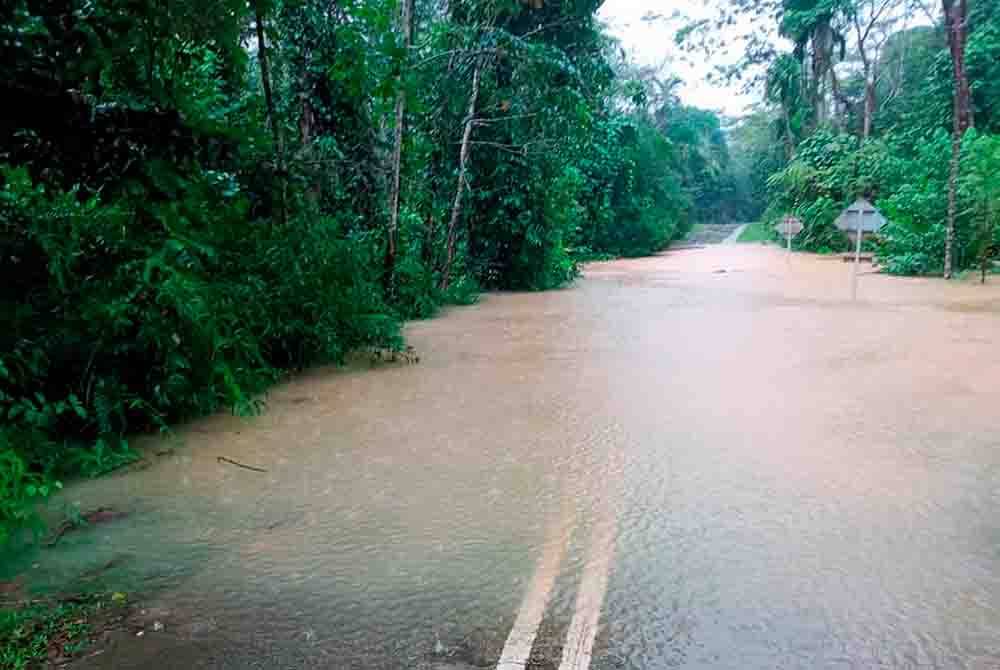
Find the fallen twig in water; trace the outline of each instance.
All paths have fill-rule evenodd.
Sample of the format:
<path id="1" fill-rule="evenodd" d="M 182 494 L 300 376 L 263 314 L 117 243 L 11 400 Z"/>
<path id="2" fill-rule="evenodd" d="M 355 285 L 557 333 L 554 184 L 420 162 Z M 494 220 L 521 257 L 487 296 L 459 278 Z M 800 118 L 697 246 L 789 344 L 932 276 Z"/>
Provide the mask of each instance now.
<path id="1" fill-rule="evenodd" d="M 67 533 L 87 526 L 116 520 L 128 515 L 128 512 L 121 512 L 105 507 L 101 507 L 83 514 L 78 518 L 65 521 L 60 525 L 49 539 L 43 542 L 43 546 L 50 548 L 55 546 L 62 538 Z"/>
<path id="2" fill-rule="evenodd" d="M 219 456 L 216 460 L 221 463 L 223 462 L 227 463 L 249 470 L 262 473 L 266 473 L 268 470 L 261 468 L 244 464 L 234 460 L 225 457 Z"/>

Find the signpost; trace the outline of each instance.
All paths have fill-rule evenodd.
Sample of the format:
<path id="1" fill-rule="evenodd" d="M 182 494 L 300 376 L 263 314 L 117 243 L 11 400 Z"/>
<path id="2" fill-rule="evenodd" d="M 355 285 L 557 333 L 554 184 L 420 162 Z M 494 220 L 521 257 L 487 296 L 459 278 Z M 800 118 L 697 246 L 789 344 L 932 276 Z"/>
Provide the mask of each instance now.
<path id="1" fill-rule="evenodd" d="M 797 217 L 791 216 L 786 216 L 781 222 L 779 231 L 785 235 L 788 255 L 790 259 L 792 248 L 792 238 L 803 230 L 803 224 Z"/>
<path id="2" fill-rule="evenodd" d="M 857 221 L 856 230 L 856 240 L 854 266 L 852 276 L 852 301 L 857 301 L 859 267 L 861 259 L 861 253 L 863 233 L 863 211 L 859 208 L 856 214 Z"/>
<path id="3" fill-rule="evenodd" d="M 851 281 L 851 296 L 853 301 L 857 300 L 859 274 L 859 268 L 861 260 L 861 250 L 864 234 L 876 234 L 887 221 L 872 203 L 864 198 L 860 198 L 847 208 L 835 220 L 836 227 L 848 234 L 852 231 L 857 235 L 855 241 L 854 264 Z M 844 255 L 844 261 L 850 260 L 850 255 Z"/>

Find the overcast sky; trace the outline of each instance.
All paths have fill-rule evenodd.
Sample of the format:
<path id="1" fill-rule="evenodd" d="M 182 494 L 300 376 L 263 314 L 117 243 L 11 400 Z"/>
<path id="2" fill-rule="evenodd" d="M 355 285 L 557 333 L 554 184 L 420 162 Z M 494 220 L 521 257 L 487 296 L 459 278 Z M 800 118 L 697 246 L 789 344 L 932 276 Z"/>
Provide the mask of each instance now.
<path id="1" fill-rule="evenodd" d="M 679 90 L 682 101 L 686 104 L 719 111 L 730 116 L 740 116 L 757 96 L 742 94 L 738 85 L 709 84 L 704 78 L 715 66 L 732 63 L 740 57 L 735 46 L 729 53 L 715 53 L 708 57 L 693 58 L 675 45 L 674 36 L 678 29 L 693 19 L 707 18 L 717 15 L 705 0 L 607 0 L 598 14 L 636 63 L 657 66 L 666 63 L 665 72 L 681 78 L 685 83 Z M 648 15 L 659 15 L 663 17 L 650 21 L 641 20 Z"/>
<path id="2" fill-rule="evenodd" d="M 743 93 L 740 83 L 706 82 L 706 76 L 718 66 L 730 65 L 739 60 L 743 46 L 739 38 L 751 30 L 775 29 L 766 19 L 753 25 L 748 17 L 737 18 L 735 25 L 726 32 L 725 39 L 730 44 L 729 51 L 694 55 L 677 46 L 674 39 L 678 30 L 693 20 L 718 18 L 720 12 L 718 7 L 728 0 L 606 0 L 598 14 L 634 61 L 641 65 L 664 66 L 664 77 L 673 75 L 685 82 L 679 90 L 682 101 L 687 104 L 720 112 L 731 117 L 738 117 L 749 111 L 749 107 L 760 100 L 761 92 Z M 889 26 L 892 31 L 920 25 L 931 25 L 935 19 L 933 2 L 930 14 L 909 12 L 900 2 Z M 778 50 L 788 50 L 791 45 L 772 32 L 771 40 L 779 43 Z"/>

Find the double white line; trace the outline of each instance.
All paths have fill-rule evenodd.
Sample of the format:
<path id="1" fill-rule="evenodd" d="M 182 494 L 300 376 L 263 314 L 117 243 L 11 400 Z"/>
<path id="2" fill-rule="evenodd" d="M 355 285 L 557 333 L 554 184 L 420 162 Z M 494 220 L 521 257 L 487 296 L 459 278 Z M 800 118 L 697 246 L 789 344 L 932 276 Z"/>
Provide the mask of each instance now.
<path id="1" fill-rule="evenodd" d="M 529 588 L 497 664 L 497 670 L 525 670 L 542 619 L 570 539 L 572 528 L 564 508 L 564 513 L 551 528 L 541 557 Z"/>
<path id="2" fill-rule="evenodd" d="M 591 541 L 576 600 L 574 612 L 563 648 L 559 670 L 589 670 L 614 551 L 617 518 L 611 493 L 615 488 L 608 485 L 591 532 Z M 530 586 L 497 664 L 496 670 L 523 670 L 527 665 L 539 628 L 572 533 L 572 516 L 564 509 L 564 513 L 551 529 Z"/>
<path id="3" fill-rule="evenodd" d="M 558 670 L 587 670 L 590 665 L 601 611 L 606 591 L 614 550 L 616 526 L 616 518 L 609 500 L 605 502 L 592 532 L 591 545 L 579 588 L 574 612 L 563 648 L 562 660 Z"/>

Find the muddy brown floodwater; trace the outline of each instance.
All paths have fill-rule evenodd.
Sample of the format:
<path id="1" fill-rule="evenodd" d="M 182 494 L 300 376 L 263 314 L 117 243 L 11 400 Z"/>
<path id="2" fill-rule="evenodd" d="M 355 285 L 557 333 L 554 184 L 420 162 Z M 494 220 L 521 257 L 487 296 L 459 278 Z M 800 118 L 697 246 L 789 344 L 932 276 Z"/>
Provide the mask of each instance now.
<path id="1" fill-rule="evenodd" d="M 859 302 L 851 303 L 848 264 L 761 247 L 736 245 L 677 251 L 656 258 L 593 264 L 573 289 L 535 294 L 500 294 L 406 329 L 423 362 L 364 370 L 315 370 L 275 390 L 260 418 L 214 417 L 179 430 L 148 469 L 75 485 L 53 503 L 128 510 L 128 516 L 66 537 L 34 558 L 29 583 L 50 588 L 111 564 L 104 577 L 124 589 L 150 590 L 143 615 L 163 628 L 124 638 L 79 668 L 420 668 L 485 667 L 770 669 L 775 668 L 1000 668 L 1000 287 L 863 275 Z M 221 456 L 267 470 L 259 473 L 217 460 Z"/>

